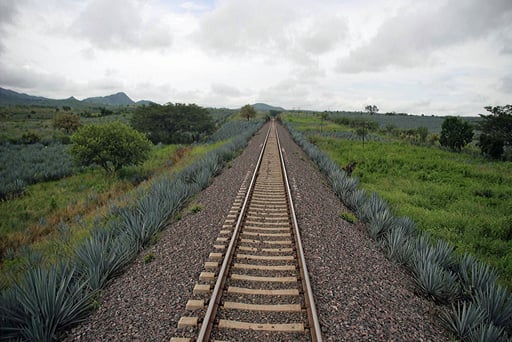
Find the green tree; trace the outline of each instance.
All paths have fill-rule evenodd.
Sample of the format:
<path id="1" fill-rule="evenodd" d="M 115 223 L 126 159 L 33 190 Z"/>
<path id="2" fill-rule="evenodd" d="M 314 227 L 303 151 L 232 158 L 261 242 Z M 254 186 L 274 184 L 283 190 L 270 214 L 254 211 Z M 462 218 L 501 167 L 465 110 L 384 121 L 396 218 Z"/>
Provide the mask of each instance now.
<path id="1" fill-rule="evenodd" d="M 63 130 L 68 134 L 69 134 L 77 130 L 80 126 L 81 125 L 79 116 L 71 113 L 59 113 L 55 115 L 53 122 L 53 127 L 57 129 L 61 129 Z"/>
<path id="2" fill-rule="evenodd" d="M 376 114 L 379 110 L 379 108 L 375 105 L 366 105 L 365 107 L 365 111 L 369 113 L 371 115 L 372 115 Z"/>
<path id="3" fill-rule="evenodd" d="M 87 166 L 94 164 L 101 166 L 108 173 L 115 172 L 127 165 L 134 165 L 142 163 L 146 159 L 151 148 L 151 144 L 144 135 L 125 124 L 118 122 L 113 122 L 106 124 L 92 124 L 81 127 L 72 137 L 72 142 L 71 153 L 76 161 L 81 165 Z"/>
<path id="4" fill-rule="evenodd" d="M 373 115 L 379 111 L 379 108 L 375 105 L 366 105 L 365 108 L 365 110 L 368 114 Z M 365 135 L 365 131 L 366 121 L 364 118 L 362 121 L 362 130 L 358 129 L 355 131 L 361 136 L 362 136 L 363 147 L 364 149 Z"/>
<path id="5" fill-rule="evenodd" d="M 215 126 L 209 112 L 205 109 L 194 104 L 172 104 L 170 103 L 165 105 L 151 104 L 147 106 L 140 107 L 136 109 L 131 120 L 132 126 L 139 131 L 146 134 L 153 143 L 164 143 L 168 144 L 175 143 L 192 143 L 213 132 Z"/>
<path id="6" fill-rule="evenodd" d="M 256 112 L 252 106 L 248 104 L 242 107 L 240 111 L 240 115 L 248 120 L 255 117 L 256 116 Z"/>
<path id="7" fill-rule="evenodd" d="M 503 106 L 488 106 L 484 108 L 492 114 L 486 115 L 479 115 L 482 119 L 479 124 L 479 129 L 481 132 L 479 139 L 479 145 L 483 154 L 495 159 L 500 159 L 503 155 L 505 146 L 512 146 L 512 105 L 507 105 Z"/>
<path id="8" fill-rule="evenodd" d="M 464 121 L 459 117 L 448 117 L 443 121 L 442 128 L 440 138 L 440 143 L 441 145 L 449 148 L 454 151 L 459 151 L 466 145 L 472 141 L 473 135 L 473 128 L 468 122 Z"/>

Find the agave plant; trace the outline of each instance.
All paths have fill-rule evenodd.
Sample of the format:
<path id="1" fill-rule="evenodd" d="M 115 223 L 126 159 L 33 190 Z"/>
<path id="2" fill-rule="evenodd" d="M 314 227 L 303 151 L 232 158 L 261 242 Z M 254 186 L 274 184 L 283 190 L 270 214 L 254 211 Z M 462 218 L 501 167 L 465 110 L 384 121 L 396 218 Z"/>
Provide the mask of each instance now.
<path id="1" fill-rule="evenodd" d="M 413 273 L 413 279 L 420 294 L 439 303 L 448 303 L 451 299 L 455 298 L 459 292 L 459 290 L 456 276 L 452 272 L 444 270 L 440 265 L 430 260 L 424 260 L 415 255 L 412 269 Z"/>
<path id="2" fill-rule="evenodd" d="M 335 175 L 332 176 L 331 181 L 332 187 L 337 196 L 344 202 L 346 202 L 346 198 L 347 194 L 357 190 L 359 183 L 355 178 L 348 177 L 346 173 L 342 170 L 338 170 Z"/>
<path id="3" fill-rule="evenodd" d="M 390 231 L 395 221 L 394 217 L 388 209 L 376 213 L 373 215 L 367 226 L 369 234 L 374 240 L 380 239 L 383 235 Z"/>
<path id="4" fill-rule="evenodd" d="M 469 333 L 467 340 L 473 342 L 504 342 L 508 339 L 506 339 L 505 331 L 501 328 L 497 327 L 491 323 L 482 323 Z"/>
<path id="5" fill-rule="evenodd" d="M 390 211 L 388 204 L 376 193 L 372 193 L 364 204 L 361 208 L 360 213 L 361 214 L 360 219 L 366 222 L 370 222 L 386 211 Z"/>
<path id="6" fill-rule="evenodd" d="M 113 277 L 119 273 L 136 255 L 136 250 L 130 247 L 133 245 L 127 240 L 120 237 L 114 238 L 110 231 L 103 230 L 97 230 L 93 235 L 82 243 L 76 251 L 75 256 L 75 262 L 78 272 L 84 276 L 91 290 L 99 290 Z"/>
<path id="7" fill-rule="evenodd" d="M 498 284 L 491 284 L 483 289 L 481 288 L 476 290 L 473 298 L 476 305 L 480 307 L 486 315 L 487 319 L 493 322 L 497 327 L 508 327 L 512 322 L 512 296 L 507 289 Z"/>
<path id="8" fill-rule="evenodd" d="M 79 277 L 74 269 L 64 263 L 59 265 L 46 268 L 40 267 L 29 270 L 21 281 L 1 294 L 0 303 L 0 331 L 3 338 L 12 339 L 22 339 L 30 341 L 53 341 L 58 339 L 58 331 L 69 328 L 84 319 L 91 307 L 91 300 L 95 293 L 86 291 L 86 283 L 83 278 Z"/>
<path id="9" fill-rule="evenodd" d="M 467 296 L 471 296 L 478 290 L 484 290 L 489 286 L 493 286 L 496 284 L 498 277 L 496 270 L 490 266 L 475 259 L 472 255 L 464 254 L 460 261 L 458 268 L 458 274 L 462 287 L 463 293 Z"/>
<path id="10" fill-rule="evenodd" d="M 364 189 L 358 189 L 358 190 L 351 192 L 346 195 L 346 200 L 345 204 L 353 211 L 355 212 L 358 217 L 360 217 L 362 208 L 367 199 L 366 192 Z"/>
<path id="11" fill-rule="evenodd" d="M 466 302 L 457 302 L 457 305 L 452 304 L 451 312 L 441 314 L 441 320 L 447 329 L 454 333 L 455 336 L 462 340 L 467 340 L 476 328 L 484 323 L 484 313 L 474 304 Z"/>
<path id="12" fill-rule="evenodd" d="M 456 264 L 454 256 L 454 248 L 449 244 L 443 240 L 437 240 L 435 245 L 428 243 L 427 236 L 422 236 L 417 243 L 416 256 L 417 259 L 426 260 L 437 264 L 445 270 L 449 271 L 453 271 Z"/>
<path id="13" fill-rule="evenodd" d="M 411 240 L 411 238 L 406 229 L 400 226 L 395 229 L 388 231 L 385 236 L 386 243 L 387 255 L 390 259 L 400 264 L 406 265 L 413 257 L 414 249 L 414 244 Z"/>
<path id="14" fill-rule="evenodd" d="M 403 228 L 405 234 L 410 236 L 416 234 L 417 230 L 415 222 L 409 217 L 400 217 L 395 219 L 395 227 L 398 227 Z"/>

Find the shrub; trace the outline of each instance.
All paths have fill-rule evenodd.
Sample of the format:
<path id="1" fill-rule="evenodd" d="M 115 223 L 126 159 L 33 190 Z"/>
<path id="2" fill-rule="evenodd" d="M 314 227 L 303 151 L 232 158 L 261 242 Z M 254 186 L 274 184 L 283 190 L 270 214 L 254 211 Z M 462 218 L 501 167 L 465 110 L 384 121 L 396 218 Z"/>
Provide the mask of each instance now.
<path id="1" fill-rule="evenodd" d="M 54 128 L 58 129 L 62 129 L 64 131 L 68 134 L 69 134 L 77 130 L 80 126 L 81 125 L 79 116 L 74 114 L 68 113 L 59 113 L 55 115 L 53 122 L 53 124 Z"/>
<path id="2" fill-rule="evenodd" d="M 73 144 L 71 150 L 71 152 L 77 162 L 81 165 L 87 166 L 95 164 L 99 165 L 108 173 L 117 171 L 123 167 L 129 165 L 140 164 L 147 158 L 152 144 L 140 133 L 126 125 L 119 122 L 112 122 L 104 125 L 94 124 L 84 126 L 75 133 L 72 137 Z"/>
<path id="3" fill-rule="evenodd" d="M 340 215 L 341 218 L 350 223 L 357 223 L 358 221 L 357 217 L 352 213 L 350 212 L 341 212 Z"/>
<path id="4" fill-rule="evenodd" d="M 21 141 L 25 144 L 34 144 L 40 141 L 42 139 L 34 132 L 26 132 L 22 134 Z"/>

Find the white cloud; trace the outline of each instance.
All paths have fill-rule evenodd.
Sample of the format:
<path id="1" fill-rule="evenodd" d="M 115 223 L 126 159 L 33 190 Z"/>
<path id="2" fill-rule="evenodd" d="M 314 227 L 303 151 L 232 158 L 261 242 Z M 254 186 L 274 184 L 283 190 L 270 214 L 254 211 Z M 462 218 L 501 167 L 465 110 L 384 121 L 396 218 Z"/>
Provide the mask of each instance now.
<path id="1" fill-rule="evenodd" d="M 94 0 L 87 5 L 72 25 L 71 30 L 80 36 L 85 38 L 90 41 L 93 45 L 103 49 L 114 49 L 133 48 L 137 49 L 152 48 L 162 48 L 169 47 L 172 42 L 172 33 L 169 24 L 158 13 L 158 9 L 150 5 L 152 4 L 139 0 L 111 0 L 107 1 L 99 0 Z"/>
<path id="2" fill-rule="evenodd" d="M 435 7 L 426 3 L 422 6 L 411 9 L 404 8 L 399 14 L 386 20 L 378 30 L 377 34 L 369 42 L 352 50 L 348 56 L 340 59 L 338 62 L 337 71 L 344 72 L 380 71 L 390 66 L 409 67 L 426 64 L 433 61 L 433 54 L 439 49 L 458 45 L 468 41 L 484 38 L 492 32 L 510 28 L 510 23 L 512 19 L 512 2 L 508 0 L 491 0 L 487 1 L 473 0 L 456 0 L 446 2 Z"/>
<path id="3" fill-rule="evenodd" d="M 313 63 L 316 57 L 324 53 L 331 51 L 347 37 L 347 27 L 344 19 L 340 16 L 327 12 L 321 7 L 314 6 L 311 2 L 286 0 L 282 1 L 264 0 L 249 0 L 245 1 L 231 0 L 224 0 L 219 3 L 218 7 L 200 20 L 200 26 L 196 38 L 200 45 L 206 50 L 220 55 L 241 56 L 248 57 L 266 55 L 269 59 L 284 58 L 299 64 Z M 303 8 L 304 3 L 308 5 Z"/>
<path id="4" fill-rule="evenodd" d="M 209 9 L 210 7 L 206 4 L 202 2 L 192 1 L 186 1 L 182 3 L 181 2 L 180 7 L 186 10 L 193 11 L 205 11 Z"/>
<path id="5" fill-rule="evenodd" d="M 476 115 L 485 105 L 510 103 L 512 59 L 512 2 L 508 0 L 428 0 L 423 1 L 397 0 L 278 0 L 114 0 L 110 1 L 88 0 L 26 0 L 16 1 L 0 0 L 0 55 L 0 86 L 36 95 L 58 98 L 98 96 L 123 91 L 135 100 L 146 99 L 161 103 L 172 102 L 196 103 L 200 105 L 236 108 L 247 103 L 264 102 L 285 107 L 320 110 L 362 110 L 365 104 L 374 103 L 383 111 L 405 111 L 415 113 Z"/>
<path id="6" fill-rule="evenodd" d="M 230 97 L 237 97 L 241 95 L 241 93 L 237 88 L 224 84 L 219 83 L 215 83 L 211 85 L 211 88 L 212 92 L 218 95 Z"/>
<path id="7" fill-rule="evenodd" d="M 4 52 L 5 46 L 3 40 L 6 35 L 8 31 L 8 27 L 14 24 L 18 15 L 18 8 L 22 3 L 22 1 L 18 1 L 0 0 L 0 56 Z"/>

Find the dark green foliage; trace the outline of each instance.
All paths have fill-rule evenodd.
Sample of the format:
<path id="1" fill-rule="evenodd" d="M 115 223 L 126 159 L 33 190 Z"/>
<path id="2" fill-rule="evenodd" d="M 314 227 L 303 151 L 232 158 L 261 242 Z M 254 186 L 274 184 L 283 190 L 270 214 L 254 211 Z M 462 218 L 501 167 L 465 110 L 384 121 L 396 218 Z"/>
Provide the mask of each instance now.
<path id="1" fill-rule="evenodd" d="M 170 104 L 162 105 L 153 104 L 137 108 L 132 117 L 131 123 L 134 128 L 143 133 L 154 143 L 176 144 L 197 142 L 204 137 L 213 132 L 214 128 L 213 120 L 206 109 L 194 104 Z"/>
<path id="2" fill-rule="evenodd" d="M 146 159 L 151 148 L 150 142 L 140 133 L 125 124 L 117 122 L 112 122 L 104 125 L 94 124 L 84 126 L 75 133 L 72 137 L 73 144 L 71 152 L 77 162 L 81 165 L 87 166 L 95 164 L 101 166 L 107 173 L 117 171 L 125 166 L 134 165 L 141 163 Z"/>
<path id="3" fill-rule="evenodd" d="M 481 148 L 482 153 L 496 159 L 501 158 L 504 152 L 504 146 L 512 146 L 512 105 L 507 105 L 503 106 L 488 106 L 484 108 L 492 114 L 486 115 L 481 114 L 481 120 L 479 124 L 479 129 L 481 132 L 479 144 Z"/>
<path id="4" fill-rule="evenodd" d="M 466 145 L 472 141 L 473 135 L 473 128 L 468 122 L 464 121 L 459 117 L 448 117 L 443 121 L 441 134 L 440 139 L 440 144 L 451 149 L 455 151 L 459 151 Z"/>
<path id="5" fill-rule="evenodd" d="M 366 105 L 365 107 L 365 111 L 371 115 L 373 115 L 377 113 L 378 111 L 379 113 L 379 108 L 375 105 Z"/>
<path id="6" fill-rule="evenodd" d="M 23 132 L 21 139 L 24 145 L 25 144 L 34 144 L 40 141 L 41 139 L 36 133 L 32 132 L 25 132 L 24 134 Z"/>
<path id="7" fill-rule="evenodd" d="M 250 105 L 248 104 L 246 105 L 245 105 L 241 108 L 240 113 L 241 117 L 245 118 L 245 119 L 249 120 L 255 117 L 256 116 L 256 112 L 254 108 Z"/>

